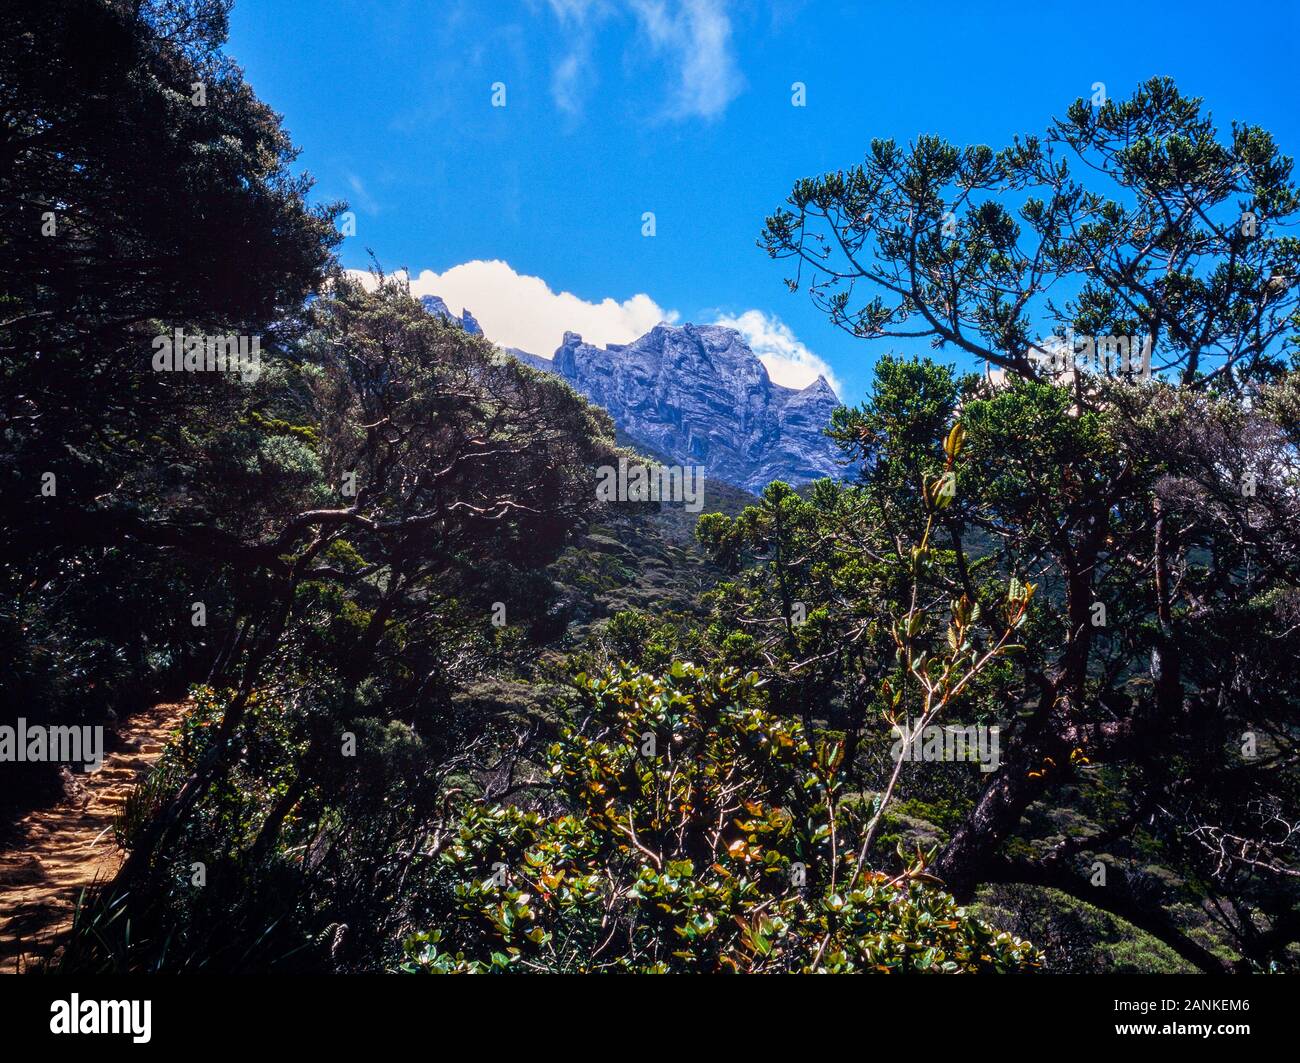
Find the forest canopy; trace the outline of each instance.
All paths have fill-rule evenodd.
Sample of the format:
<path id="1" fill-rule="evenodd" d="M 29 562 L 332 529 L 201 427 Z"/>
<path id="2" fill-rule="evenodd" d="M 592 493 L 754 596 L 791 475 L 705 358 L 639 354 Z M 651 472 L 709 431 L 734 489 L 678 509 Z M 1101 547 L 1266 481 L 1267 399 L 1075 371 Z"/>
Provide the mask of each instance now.
<path id="1" fill-rule="evenodd" d="M 794 488 L 778 480 L 747 504 L 681 517 L 600 496 L 598 469 L 629 455 L 609 416 L 564 384 L 420 305 L 401 273 L 358 280 L 338 262 L 340 203 L 316 204 L 287 132 L 223 50 L 229 4 L 218 0 L 51 0 L 14 11 L 0 55 L 0 517 L 3 722 L 103 725 L 165 698 L 188 699 L 182 729 L 116 823 L 126 863 L 83 907 L 60 962 L 67 971 L 772 972 L 1283 971 L 1300 965 L 1300 733 L 1300 247 L 1292 165 L 1262 128 L 1216 128 L 1204 104 L 1157 78 L 1122 100 L 1074 102 L 1063 118 L 1002 148 L 875 140 L 860 165 L 799 181 L 762 227 L 760 244 L 829 317 L 879 356 L 866 400 L 837 410 L 829 430 L 855 477 Z M 156 338 L 256 337 L 258 372 L 154 371 Z M 1087 369 L 1046 359 L 1076 337 L 1142 337 L 1152 373 Z M 4 765 L 0 797 L 6 822 L 60 791 L 53 765 Z M 675 585 L 630 608 L 609 608 L 609 594 L 667 566 Z"/>

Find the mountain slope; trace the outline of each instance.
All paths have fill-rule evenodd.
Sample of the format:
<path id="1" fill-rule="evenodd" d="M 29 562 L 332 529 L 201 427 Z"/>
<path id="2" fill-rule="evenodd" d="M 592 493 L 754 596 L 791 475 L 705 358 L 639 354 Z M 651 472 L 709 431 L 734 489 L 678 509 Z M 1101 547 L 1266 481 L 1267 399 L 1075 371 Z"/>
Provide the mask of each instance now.
<path id="1" fill-rule="evenodd" d="M 613 417 L 615 424 L 635 442 L 665 456 L 670 463 L 703 466 L 708 477 L 758 493 L 775 479 L 799 486 L 824 477 L 843 478 L 847 472 L 837 447 L 823 434 L 834 409 L 841 403 L 823 376 L 801 390 L 773 384 L 763 364 L 736 330 L 721 326 L 659 325 L 633 342 L 600 347 L 584 342 L 580 334 L 567 331 L 552 360 L 512 347 L 505 351 L 533 368 L 556 374 Z M 468 308 L 457 318 L 439 296 L 427 295 L 420 300 L 427 311 L 463 325 L 470 332 L 482 332 Z"/>
<path id="2" fill-rule="evenodd" d="M 613 416 L 615 423 L 629 435 L 681 463 L 703 465 L 709 476 L 758 492 L 775 478 L 796 484 L 843 473 L 836 448 L 822 433 L 839 401 L 823 377 L 799 391 L 772 383 L 764 366 L 736 331 L 723 326 L 660 325 L 632 343 L 601 348 L 584 342 L 579 334 L 567 332 L 552 361 L 552 370 Z"/>
<path id="3" fill-rule="evenodd" d="M 440 297 L 432 295 L 424 295 L 419 301 L 426 311 L 461 325 L 470 334 L 482 334 L 482 329 L 472 313 L 467 309 L 462 309 L 461 317 L 456 317 Z"/>

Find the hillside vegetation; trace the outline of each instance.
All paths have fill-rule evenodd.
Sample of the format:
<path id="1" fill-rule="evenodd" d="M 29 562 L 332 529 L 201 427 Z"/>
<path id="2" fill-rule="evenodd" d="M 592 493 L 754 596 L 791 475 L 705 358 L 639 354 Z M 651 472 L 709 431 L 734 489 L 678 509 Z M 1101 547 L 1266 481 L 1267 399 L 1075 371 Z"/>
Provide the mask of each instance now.
<path id="1" fill-rule="evenodd" d="M 181 0 L 53 0 L 12 13 L 0 69 L 5 108 L 0 175 L 0 618 L 2 722 L 99 725 L 184 693 L 191 710 L 115 827 L 126 862 L 85 904 L 59 962 L 65 971 L 778 972 L 1272 971 L 1299 965 L 1300 362 L 1295 353 L 1300 243 L 1285 234 L 1299 204 L 1286 160 L 1265 131 L 1240 125 L 1223 135 L 1168 81 L 1068 117 L 1004 150 L 875 141 L 862 166 L 799 182 L 762 230 L 768 253 L 792 261 L 832 321 L 865 340 L 920 334 L 947 352 L 1007 370 L 999 383 L 934 359 L 883 355 L 864 403 L 836 410 L 829 432 L 858 477 L 750 493 L 709 481 L 701 515 L 672 504 L 597 501 L 597 469 L 644 450 L 567 384 L 419 305 L 399 276 L 354 283 L 337 262 L 339 204 L 313 205 L 286 132 L 223 52 L 225 5 Z M 1037 330 L 1155 336 L 1153 378 L 1081 372 L 1057 383 L 1033 357 Z M 155 371 L 155 342 L 177 331 L 260 339 L 257 372 Z M 60 794 L 57 764 L 4 764 L 0 791 L 6 818 Z M 900 737 L 939 727 L 934 754 L 901 755 Z M 1000 744 L 944 750 L 945 725 Z"/>

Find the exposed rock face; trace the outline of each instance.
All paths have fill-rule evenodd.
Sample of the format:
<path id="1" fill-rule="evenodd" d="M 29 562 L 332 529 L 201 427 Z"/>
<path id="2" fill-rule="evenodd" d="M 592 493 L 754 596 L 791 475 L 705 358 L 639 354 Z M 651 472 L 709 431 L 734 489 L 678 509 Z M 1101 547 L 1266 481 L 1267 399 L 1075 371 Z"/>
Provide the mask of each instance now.
<path id="1" fill-rule="evenodd" d="M 463 309 L 460 318 L 453 315 L 445 303 L 439 296 L 427 295 L 420 298 L 421 305 L 429 312 L 462 325 L 466 332 L 473 334 L 482 334 L 482 330 L 477 321 L 468 309 Z"/>
<path id="2" fill-rule="evenodd" d="M 843 478 L 848 474 L 835 445 L 823 433 L 839 400 L 822 376 L 800 391 L 773 384 L 762 364 L 737 331 L 723 326 L 659 325 L 632 343 L 601 348 L 584 342 L 579 334 L 567 332 L 552 361 L 511 347 L 506 351 L 526 364 L 559 375 L 590 400 L 608 411 L 624 434 L 681 465 L 702 465 L 709 477 L 757 492 L 777 478 L 797 486 L 824 477 Z M 437 296 L 424 296 L 421 301 L 429 311 L 462 323 L 468 331 L 480 331 L 468 309 L 457 320 Z"/>
<path id="3" fill-rule="evenodd" d="M 845 475 L 834 444 L 822 434 L 839 399 L 822 377 L 800 391 L 772 384 L 765 368 L 735 330 L 719 326 L 687 326 L 660 325 L 632 343 L 601 348 L 585 343 L 578 334 L 567 332 L 550 368 L 598 405 L 603 406 L 626 433 L 683 464 L 702 464 L 709 476 L 758 492 L 776 478 L 797 485 L 816 479 Z"/>
<path id="4" fill-rule="evenodd" d="M 551 360 L 532 354 L 517 348 L 507 347 L 505 351 L 530 367 L 550 372 L 555 372 L 555 367 Z"/>

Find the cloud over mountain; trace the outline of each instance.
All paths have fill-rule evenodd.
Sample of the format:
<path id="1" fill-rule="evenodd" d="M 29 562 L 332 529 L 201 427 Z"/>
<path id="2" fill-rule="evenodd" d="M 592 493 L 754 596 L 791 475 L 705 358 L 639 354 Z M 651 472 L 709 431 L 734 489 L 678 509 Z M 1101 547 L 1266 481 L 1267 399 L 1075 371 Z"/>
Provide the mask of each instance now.
<path id="1" fill-rule="evenodd" d="M 555 292 L 542 278 L 519 273 L 503 260 L 474 260 L 437 273 L 428 269 L 409 279 L 413 296 L 436 295 L 442 299 L 456 316 L 466 307 L 471 310 L 489 339 L 502 347 L 512 347 L 549 357 L 560 344 L 566 331 L 576 331 L 601 345 L 631 342 L 661 322 L 677 322 L 679 313 L 662 307 L 642 292 L 621 301 L 608 297 L 593 303 L 569 292 Z M 352 270 L 365 284 L 370 275 Z"/>
<path id="2" fill-rule="evenodd" d="M 446 304 L 451 315 L 458 317 L 465 308 L 471 311 L 489 340 L 503 347 L 515 348 L 549 359 L 562 342 L 566 332 L 576 332 L 596 347 L 633 342 L 661 323 L 677 323 L 682 315 L 642 292 L 622 300 L 610 297 L 591 302 L 567 291 L 555 292 L 543 278 L 519 273 L 503 260 L 472 260 L 439 273 L 427 269 L 409 279 L 413 297 L 436 296 Z M 844 393 L 831 367 L 807 347 L 780 318 L 757 308 L 715 317 L 712 323 L 738 331 L 778 385 L 799 390 L 823 376 L 837 393 Z M 374 283 L 369 273 L 349 271 L 368 285 Z"/>
<path id="3" fill-rule="evenodd" d="M 714 324 L 734 329 L 741 333 L 750 348 L 765 366 L 773 382 L 786 387 L 802 389 L 822 375 L 838 394 L 843 394 L 843 389 L 828 364 L 806 347 L 786 324 L 777 317 L 752 308 L 738 315 L 724 315 L 716 319 Z"/>

